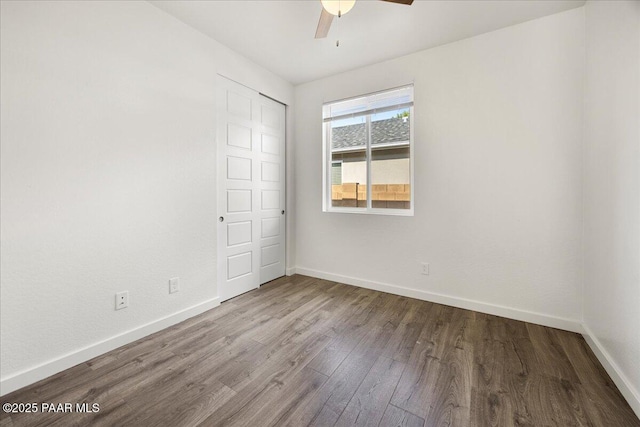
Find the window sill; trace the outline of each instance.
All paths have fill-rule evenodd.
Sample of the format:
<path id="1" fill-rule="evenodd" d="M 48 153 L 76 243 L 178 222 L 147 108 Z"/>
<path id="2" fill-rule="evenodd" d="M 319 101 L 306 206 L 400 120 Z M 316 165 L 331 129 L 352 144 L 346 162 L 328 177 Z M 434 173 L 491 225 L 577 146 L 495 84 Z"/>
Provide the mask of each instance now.
<path id="1" fill-rule="evenodd" d="M 406 209 L 378 209 L 374 208 L 370 209 L 362 208 L 338 208 L 332 207 L 330 208 L 324 208 L 323 211 L 325 213 L 340 213 L 349 214 L 372 215 L 395 216 L 414 216 L 414 208 Z"/>

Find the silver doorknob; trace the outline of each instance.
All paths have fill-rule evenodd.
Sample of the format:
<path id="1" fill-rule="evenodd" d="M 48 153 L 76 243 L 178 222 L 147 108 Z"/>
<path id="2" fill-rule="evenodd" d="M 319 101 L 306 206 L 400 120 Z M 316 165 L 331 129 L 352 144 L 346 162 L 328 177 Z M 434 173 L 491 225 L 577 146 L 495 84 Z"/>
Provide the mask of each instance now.
<path id="1" fill-rule="evenodd" d="M 222 216 L 220 216 L 219 219 L 220 222 L 223 222 L 224 221 L 224 217 Z"/>

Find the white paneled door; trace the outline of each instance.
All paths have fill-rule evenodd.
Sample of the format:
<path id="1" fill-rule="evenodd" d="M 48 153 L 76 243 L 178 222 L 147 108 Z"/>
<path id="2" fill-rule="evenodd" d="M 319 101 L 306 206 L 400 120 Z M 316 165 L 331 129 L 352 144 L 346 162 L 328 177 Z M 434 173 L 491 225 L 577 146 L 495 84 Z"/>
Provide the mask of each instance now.
<path id="1" fill-rule="evenodd" d="M 218 273 L 219 294 L 222 301 L 256 288 L 262 284 L 284 275 L 285 267 L 285 106 L 226 78 L 219 76 L 218 81 L 219 87 L 217 124 L 218 210 Z"/>

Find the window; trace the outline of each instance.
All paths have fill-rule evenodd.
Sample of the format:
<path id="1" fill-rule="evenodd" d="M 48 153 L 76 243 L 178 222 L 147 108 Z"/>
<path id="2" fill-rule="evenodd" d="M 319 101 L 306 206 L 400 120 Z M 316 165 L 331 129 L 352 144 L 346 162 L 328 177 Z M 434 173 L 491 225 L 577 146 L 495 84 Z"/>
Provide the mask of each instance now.
<path id="1" fill-rule="evenodd" d="M 413 215 L 413 157 L 413 86 L 406 86 L 364 96 L 323 104 L 323 139 L 324 155 L 323 178 L 323 211 L 338 212 Z"/>

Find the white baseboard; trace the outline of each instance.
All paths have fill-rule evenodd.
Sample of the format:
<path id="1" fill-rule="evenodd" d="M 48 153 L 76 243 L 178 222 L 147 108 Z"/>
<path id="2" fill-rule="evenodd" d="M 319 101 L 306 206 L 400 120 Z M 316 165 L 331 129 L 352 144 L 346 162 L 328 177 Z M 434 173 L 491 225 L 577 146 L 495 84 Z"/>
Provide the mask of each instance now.
<path id="1" fill-rule="evenodd" d="M 29 385 L 100 355 L 181 322 L 216 307 L 220 305 L 219 297 L 216 297 L 168 316 L 156 320 L 133 329 L 52 360 L 0 380 L 0 397 Z"/>
<path id="2" fill-rule="evenodd" d="M 294 267 L 290 268 L 287 268 L 286 271 L 286 276 L 291 276 L 295 274 L 296 274 L 296 268 Z"/>
<path id="3" fill-rule="evenodd" d="M 596 356 L 607 372 L 638 417 L 640 418 L 640 395 L 639 391 L 635 389 L 631 383 L 598 339 L 586 324 L 583 324 L 584 331 L 583 335 L 586 341 Z"/>
<path id="4" fill-rule="evenodd" d="M 422 300 L 438 303 L 455 307 L 532 323 L 578 333 L 584 332 L 580 321 L 552 316 L 544 314 L 511 308 L 479 301 L 456 297 L 393 285 L 345 276 L 330 273 L 296 266 L 295 272 L 299 274 L 342 283 Z"/>

